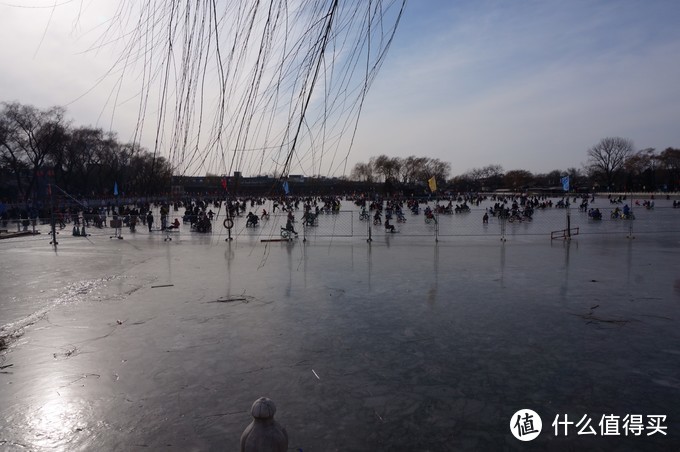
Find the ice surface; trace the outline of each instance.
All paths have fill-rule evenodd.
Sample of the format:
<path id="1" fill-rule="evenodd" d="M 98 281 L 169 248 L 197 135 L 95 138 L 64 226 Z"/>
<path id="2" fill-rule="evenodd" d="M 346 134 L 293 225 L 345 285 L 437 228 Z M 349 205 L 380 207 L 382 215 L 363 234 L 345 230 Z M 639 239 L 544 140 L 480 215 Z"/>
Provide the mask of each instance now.
<path id="1" fill-rule="evenodd" d="M 10 344 L 0 357 L 0 447 L 12 450 L 123 450 L 173 448 L 177 450 L 237 450 L 240 434 L 250 421 L 248 409 L 259 396 L 271 397 L 279 408 L 275 418 L 288 429 L 291 450 L 328 451 L 524 450 L 507 428 L 513 412 L 530 407 L 542 416 L 544 433 L 533 442 L 540 448 L 671 450 L 680 449 L 680 239 L 677 233 L 642 234 L 627 240 L 626 234 L 582 235 L 567 243 L 530 235 L 511 236 L 504 244 L 495 237 L 446 237 L 437 244 L 431 237 L 376 236 L 371 244 L 360 237 L 262 243 L 259 234 L 225 243 L 223 233 L 204 236 L 182 231 L 173 242 L 141 230 L 118 241 L 102 236 L 63 239 L 56 253 L 45 238 L 0 242 L 0 323 Z M 577 418 L 589 413 L 596 428 L 601 414 L 666 414 L 668 436 L 555 437 L 550 425 L 556 414 Z"/>

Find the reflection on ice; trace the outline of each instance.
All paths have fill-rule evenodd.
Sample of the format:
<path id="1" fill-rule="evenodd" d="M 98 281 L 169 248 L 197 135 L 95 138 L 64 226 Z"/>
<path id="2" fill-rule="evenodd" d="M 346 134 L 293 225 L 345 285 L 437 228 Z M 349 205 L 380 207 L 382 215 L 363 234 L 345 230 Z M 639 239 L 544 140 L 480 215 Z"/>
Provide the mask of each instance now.
<path id="1" fill-rule="evenodd" d="M 34 437 L 33 446 L 44 448 L 65 448 L 75 433 L 84 429 L 86 425 L 83 414 L 76 403 L 68 402 L 64 398 L 57 394 L 53 394 L 46 400 L 33 412 L 28 417 L 29 428 Z"/>

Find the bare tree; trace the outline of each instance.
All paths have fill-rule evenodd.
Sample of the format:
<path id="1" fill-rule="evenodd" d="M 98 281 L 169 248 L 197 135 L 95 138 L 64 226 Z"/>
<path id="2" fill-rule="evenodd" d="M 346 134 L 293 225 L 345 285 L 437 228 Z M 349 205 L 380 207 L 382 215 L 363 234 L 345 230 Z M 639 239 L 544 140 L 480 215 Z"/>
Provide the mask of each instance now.
<path id="1" fill-rule="evenodd" d="M 619 137 L 607 137 L 589 149 L 587 153 L 589 158 L 588 163 L 591 172 L 596 175 L 600 175 L 608 188 L 612 187 L 617 173 L 623 168 L 627 158 L 633 151 L 634 146 L 632 141 L 628 139 Z"/>
<path id="2" fill-rule="evenodd" d="M 463 176 L 463 179 L 468 181 L 476 190 L 484 186 L 491 188 L 496 187 L 500 185 L 503 174 L 503 169 L 501 165 L 493 164 L 492 165 L 488 165 L 482 168 L 475 168 L 466 172 Z"/>
<path id="3" fill-rule="evenodd" d="M 425 167 L 427 163 L 427 158 L 423 157 L 417 157 L 412 155 L 402 160 L 399 173 L 400 175 L 401 182 L 405 184 L 410 183 L 414 183 L 419 180 L 423 180 L 422 171 Z"/>
<path id="4" fill-rule="evenodd" d="M 451 164 L 447 162 L 444 162 L 437 158 L 429 158 L 423 170 L 422 179 L 427 180 L 432 177 L 436 177 L 435 178 L 440 185 L 448 178 L 451 170 Z"/>
<path id="5" fill-rule="evenodd" d="M 646 148 L 648 149 L 643 149 L 629 155 L 624 164 L 626 170 L 633 175 L 639 175 L 648 170 L 656 170 L 657 158 L 654 148 Z"/>
<path id="6" fill-rule="evenodd" d="M 373 182 L 374 178 L 373 169 L 370 163 L 358 162 L 354 167 L 351 173 L 350 178 L 352 180 L 362 181 L 369 182 Z"/>
<path id="7" fill-rule="evenodd" d="M 680 150 L 670 147 L 662 151 L 658 157 L 660 167 L 663 171 L 664 175 L 663 175 L 666 187 L 666 189 L 671 190 L 676 189 L 680 184 Z"/>
<path id="8" fill-rule="evenodd" d="M 588 180 L 586 175 L 579 169 L 575 167 L 567 168 L 566 173 L 570 179 L 570 186 L 575 189 L 589 185 L 588 184 Z"/>
<path id="9" fill-rule="evenodd" d="M 656 188 L 656 171 L 658 164 L 658 157 L 655 152 L 655 148 L 645 148 L 629 155 L 624 164 L 624 167 L 627 174 L 627 186 L 631 189 L 647 189 L 652 190 Z"/>
<path id="10" fill-rule="evenodd" d="M 520 170 L 512 170 L 505 173 L 504 178 L 504 183 L 507 188 L 518 189 L 522 189 L 534 181 L 534 177 L 532 173 L 526 170 L 518 169 Z"/>
<path id="11" fill-rule="evenodd" d="M 59 183 L 78 193 L 85 194 L 91 188 L 90 183 L 96 179 L 102 156 L 101 148 L 104 142 L 104 131 L 89 127 L 80 127 L 70 131 L 66 146 L 50 150 L 50 155 Z"/>
<path id="12" fill-rule="evenodd" d="M 59 148 L 63 148 L 67 141 L 67 125 L 64 119 L 64 108 L 56 107 L 42 111 L 32 106 L 15 103 L 3 103 L 3 109 L 0 113 L 0 158 L 5 166 L 13 172 L 16 178 L 19 194 L 26 200 L 30 197 L 37 182 L 37 174 L 46 162 L 51 152 Z"/>
<path id="13" fill-rule="evenodd" d="M 379 156 L 370 158 L 369 163 L 357 163 L 354 167 L 351 173 L 351 179 L 372 182 L 378 179 L 385 182 L 390 181 L 394 182 L 397 181 L 403 184 L 411 184 L 419 182 L 423 183 L 434 176 L 439 183 L 443 183 L 449 176 L 451 169 L 451 164 L 436 158 L 410 156 L 404 159 L 397 157 L 389 157 L 383 154 Z"/>
<path id="14" fill-rule="evenodd" d="M 564 173 L 560 170 L 555 169 L 547 173 L 539 173 L 534 176 L 536 184 L 540 186 L 547 187 L 554 187 L 560 184 L 560 180 Z"/>
<path id="15" fill-rule="evenodd" d="M 377 175 L 381 177 L 383 181 L 394 179 L 398 176 L 401 164 L 399 157 L 391 158 L 383 154 L 376 157 L 372 157 L 370 160 L 370 164 Z"/>
<path id="16" fill-rule="evenodd" d="M 503 176 L 503 169 L 501 165 L 493 164 L 492 165 L 488 165 L 482 168 L 472 170 L 472 173 L 477 176 L 476 179 L 486 179 Z"/>

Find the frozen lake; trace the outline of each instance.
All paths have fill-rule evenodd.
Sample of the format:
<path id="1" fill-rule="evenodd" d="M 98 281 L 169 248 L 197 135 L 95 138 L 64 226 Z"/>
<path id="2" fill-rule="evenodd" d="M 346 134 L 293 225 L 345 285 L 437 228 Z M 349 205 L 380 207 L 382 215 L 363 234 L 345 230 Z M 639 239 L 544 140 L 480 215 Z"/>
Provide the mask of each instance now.
<path id="1" fill-rule="evenodd" d="M 342 204 L 350 213 L 322 217 L 307 241 L 261 243 L 262 238 L 277 237 L 277 217 L 257 228 L 244 228 L 244 219 L 236 219 L 233 242 L 225 242 L 226 232 L 220 225 L 211 236 L 192 233 L 184 227 L 167 243 L 161 233 L 123 231 L 124 240 L 109 240 L 110 230 L 94 231 L 89 238 L 62 236 L 56 253 L 45 236 L 0 241 L 0 323 L 9 347 L 0 353 L 0 448 L 11 450 L 237 450 L 239 436 L 250 420 L 248 411 L 255 398 L 269 396 L 278 406 L 276 419 L 288 429 L 291 451 L 365 451 L 525 450 L 528 445 L 513 438 L 508 425 L 514 412 L 526 407 L 538 412 L 543 421 L 543 432 L 534 442 L 539 449 L 672 450 L 680 449 L 680 236 L 680 209 L 663 208 L 658 200 L 656 210 L 636 208 L 635 239 L 626 239 L 630 227 L 623 221 L 590 222 L 576 208 L 570 213 L 582 233 L 570 242 L 549 240 L 549 231 L 564 228 L 565 210 L 555 209 L 535 213 L 533 222 L 506 226 L 507 243 L 499 241 L 499 224 L 480 225 L 483 211 L 440 217 L 438 244 L 421 217 L 408 217 L 399 234 L 387 235 L 378 227 L 369 245 L 355 205 Z M 598 424 L 602 415 L 666 415 L 667 434 L 602 436 Z M 597 436 L 555 435 L 550 423 L 566 414 L 575 421 L 588 414 Z"/>

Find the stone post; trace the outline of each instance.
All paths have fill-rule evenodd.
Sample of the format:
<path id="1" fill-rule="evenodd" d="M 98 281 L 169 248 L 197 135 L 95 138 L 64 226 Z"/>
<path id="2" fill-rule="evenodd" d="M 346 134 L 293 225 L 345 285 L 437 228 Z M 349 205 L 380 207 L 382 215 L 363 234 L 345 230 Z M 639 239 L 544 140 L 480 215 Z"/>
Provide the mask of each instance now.
<path id="1" fill-rule="evenodd" d="M 286 430 L 273 418 L 277 408 L 271 399 L 265 397 L 261 397 L 254 402 L 251 408 L 251 414 L 254 419 L 246 428 L 241 436 L 240 447 L 240 452 L 286 452 L 288 448 L 288 436 Z"/>

